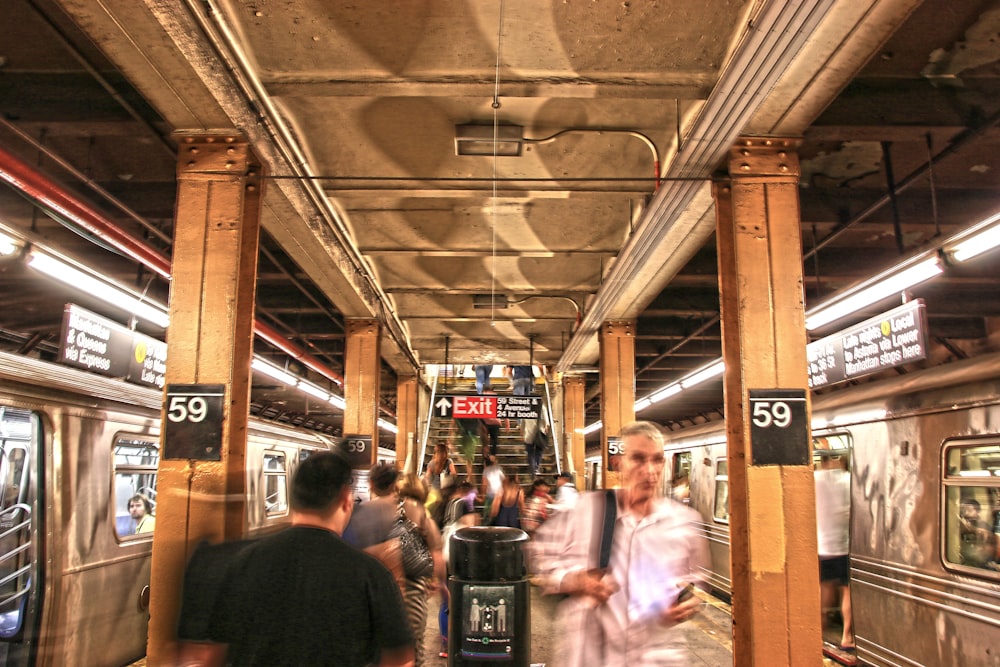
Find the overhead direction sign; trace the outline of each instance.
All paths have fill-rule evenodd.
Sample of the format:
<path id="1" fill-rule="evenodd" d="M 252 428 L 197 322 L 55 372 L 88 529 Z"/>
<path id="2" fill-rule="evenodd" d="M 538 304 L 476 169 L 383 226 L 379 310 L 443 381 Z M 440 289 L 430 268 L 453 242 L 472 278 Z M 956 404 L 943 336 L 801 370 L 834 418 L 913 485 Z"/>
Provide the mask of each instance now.
<path id="1" fill-rule="evenodd" d="M 434 404 L 435 415 L 443 418 L 470 419 L 480 418 L 515 419 L 539 419 L 542 405 L 541 397 L 529 396 L 490 395 L 442 395 Z"/>
<path id="2" fill-rule="evenodd" d="M 925 308 L 923 300 L 917 299 L 849 328 L 810 343 L 807 347 L 809 386 L 813 389 L 924 359 L 927 353 Z"/>

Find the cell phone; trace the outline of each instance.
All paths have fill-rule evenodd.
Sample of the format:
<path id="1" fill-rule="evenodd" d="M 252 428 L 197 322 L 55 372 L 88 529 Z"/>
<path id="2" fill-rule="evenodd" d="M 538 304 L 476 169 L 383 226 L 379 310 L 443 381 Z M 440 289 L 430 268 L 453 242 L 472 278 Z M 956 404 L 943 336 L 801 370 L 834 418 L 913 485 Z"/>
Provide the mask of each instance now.
<path id="1" fill-rule="evenodd" d="M 680 592 L 677 599 L 677 604 L 682 603 L 694 596 L 694 588 L 695 588 L 693 583 L 688 583 Z"/>

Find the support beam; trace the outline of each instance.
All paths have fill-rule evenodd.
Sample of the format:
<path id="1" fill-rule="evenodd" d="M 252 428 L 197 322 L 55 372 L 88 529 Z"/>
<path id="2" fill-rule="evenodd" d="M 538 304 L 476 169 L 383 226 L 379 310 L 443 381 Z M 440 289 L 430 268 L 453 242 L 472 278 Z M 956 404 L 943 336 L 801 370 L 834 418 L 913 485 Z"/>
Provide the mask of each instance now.
<path id="1" fill-rule="evenodd" d="M 219 541 L 242 538 L 246 521 L 246 447 L 250 395 L 254 305 L 261 204 L 260 165 L 246 142 L 233 136 L 188 136 L 180 143 L 178 167 L 178 184 L 168 338 L 169 354 L 166 375 L 167 391 L 188 385 L 220 385 L 223 395 L 221 436 L 218 449 L 210 455 L 190 447 L 188 442 L 174 442 L 165 429 L 157 477 L 158 497 L 152 561 L 148 659 L 149 665 L 175 665 L 176 661 L 176 635 L 184 568 L 194 547 L 200 540 Z"/>
<path id="2" fill-rule="evenodd" d="M 741 139 L 729 154 L 730 181 L 715 184 L 723 342 L 725 411 L 728 448 L 733 616 L 735 664 L 744 666 L 821 664 L 821 639 L 815 503 L 808 424 L 809 391 L 807 386 L 798 189 L 799 169 L 794 140 Z M 787 429 L 768 457 L 759 415 L 751 409 L 753 390 L 801 395 L 801 429 Z"/>
<path id="3" fill-rule="evenodd" d="M 378 433 L 377 423 L 380 383 L 380 349 L 381 327 L 376 319 L 351 319 L 346 321 L 344 392 L 346 407 L 344 415 L 343 430 L 344 435 L 372 436 L 371 454 L 368 467 L 377 461 Z"/>
<path id="4" fill-rule="evenodd" d="M 619 434 L 623 425 L 635 420 L 635 320 L 626 321 L 608 321 L 603 324 L 600 333 L 600 365 L 602 433 L 602 454 L 603 488 L 617 488 L 620 483 L 619 473 L 609 469 L 608 446 L 608 439 Z"/>

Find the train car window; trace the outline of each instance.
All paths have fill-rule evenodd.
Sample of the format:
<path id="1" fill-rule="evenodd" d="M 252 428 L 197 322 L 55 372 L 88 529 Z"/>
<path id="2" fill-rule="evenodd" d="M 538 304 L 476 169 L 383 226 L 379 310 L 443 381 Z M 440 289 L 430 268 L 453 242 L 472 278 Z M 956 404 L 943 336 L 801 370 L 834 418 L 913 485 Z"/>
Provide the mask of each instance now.
<path id="1" fill-rule="evenodd" d="M 713 514 L 716 521 L 724 523 L 728 523 L 730 514 L 728 488 L 728 463 L 726 458 L 721 458 L 716 460 L 715 475 L 715 494 Z"/>
<path id="2" fill-rule="evenodd" d="M 120 540 L 136 539 L 140 537 L 150 537 L 155 528 L 157 469 L 159 458 L 158 442 L 142 435 L 120 434 L 114 439 L 114 483 L 115 533 Z"/>
<path id="3" fill-rule="evenodd" d="M 968 573 L 1000 580 L 1000 442 L 967 442 L 946 444 L 944 450 L 944 467 L 943 548 L 942 552 L 946 566 Z"/>
<path id="4" fill-rule="evenodd" d="M 14 637 L 21 629 L 31 584 L 31 571 L 34 554 L 32 538 L 31 473 L 33 452 L 38 451 L 41 440 L 38 417 L 29 411 L 0 406 L 0 638 Z"/>
<path id="5" fill-rule="evenodd" d="M 670 480 L 669 496 L 679 502 L 690 503 L 690 476 L 692 464 L 692 453 L 689 451 L 682 451 L 672 454 L 670 462 L 670 469 L 671 473 Z"/>
<path id="6" fill-rule="evenodd" d="M 263 468 L 265 495 L 265 512 L 268 517 L 284 515 L 288 513 L 287 474 L 286 458 L 284 453 L 273 451 L 266 451 L 264 455 L 264 463 Z"/>

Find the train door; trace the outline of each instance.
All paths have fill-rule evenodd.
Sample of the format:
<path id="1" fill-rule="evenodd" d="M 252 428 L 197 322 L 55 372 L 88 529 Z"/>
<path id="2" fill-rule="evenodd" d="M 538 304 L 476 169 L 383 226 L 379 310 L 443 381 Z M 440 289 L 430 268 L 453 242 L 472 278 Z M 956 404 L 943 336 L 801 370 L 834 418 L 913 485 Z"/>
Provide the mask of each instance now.
<path id="1" fill-rule="evenodd" d="M 38 515 L 35 486 L 39 471 L 42 435 L 38 416 L 27 410 L 0 406 L 0 662 L 6 665 L 30 665 L 35 647 L 41 598 L 38 592 L 43 590 L 36 548 L 41 522 Z"/>
<path id="2" fill-rule="evenodd" d="M 853 665 L 853 657 L 850 653 L 854 645 L 853 626 L 851 615 L 849 554 L 850 550 L 851 503 L 851 436 L 847 433 L 831 433 L 813 437 L 813 458 L 816 498 L 818 545 L 824 649 L 831 657 L 847 659 Z"/>

